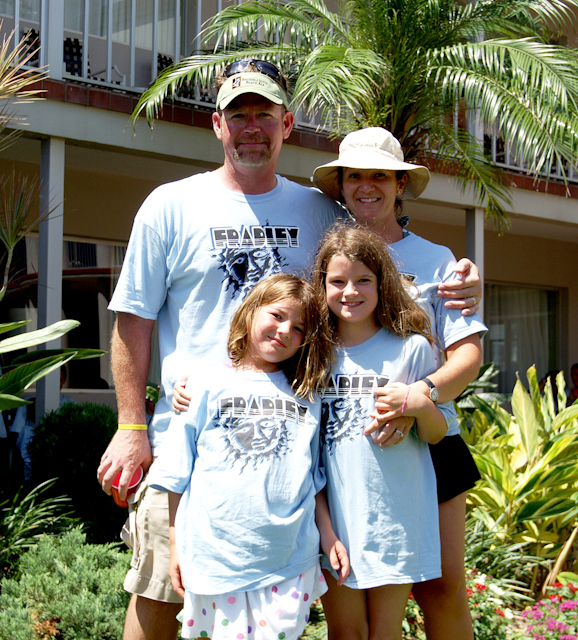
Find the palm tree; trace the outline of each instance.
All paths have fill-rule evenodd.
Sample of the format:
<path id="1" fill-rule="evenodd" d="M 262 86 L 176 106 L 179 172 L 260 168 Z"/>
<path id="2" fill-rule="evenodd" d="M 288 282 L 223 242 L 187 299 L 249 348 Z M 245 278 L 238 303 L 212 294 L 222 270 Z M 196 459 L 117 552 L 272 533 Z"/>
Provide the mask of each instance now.
<path id="1" fill-rule="evenodd" d="M 209 21 L 203 33 L 205 42 L 213 42 L 212 53 L 187 57 L 164 71 L 142 96 L 133 115 L 134 119 L 144 109 L 150 122 L 168 94 L 174 96 L 181 83 L 195 80 L 206 88 L 225 63 L 244 57 L 272 59 L 289 72 L 294 82 L 293 105 L 318 112 L 325 126 L 339 136 L 359 127 L 384 126 L 400 140 L 408 161 L 429 161 L 438 170 L 452 171 L 465 187 L 471 185 L 500 229 L 508 222 L 504 206 L 509 202 L 507 186 L 483 150 L 483 141 L 458 123 L 465 114 L 506 138 L 531 176 L 548 175 L 553 166 L 576 165 L 578 144 L 578 50 L 552 43 L 552 37 L 571 25 L 578 0 L 479 0 L 472 2 L 449 0 L 345 0 L 338 13 L 330 11 L 322 0 L 252 0 L 228 7 Z"/>

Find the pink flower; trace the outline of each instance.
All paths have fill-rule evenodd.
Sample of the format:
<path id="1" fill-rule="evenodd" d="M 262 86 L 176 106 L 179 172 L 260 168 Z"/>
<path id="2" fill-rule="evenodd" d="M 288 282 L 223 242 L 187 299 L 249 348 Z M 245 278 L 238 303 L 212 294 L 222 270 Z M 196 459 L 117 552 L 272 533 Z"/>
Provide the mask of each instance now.
<path id="1" fill-rule="evenodd" d="M 530 614 L 530 615 L 533 619 L 538 620 L 542 618 L 544 618 L 545 614 L 542 611 L 534 609 Z"/>

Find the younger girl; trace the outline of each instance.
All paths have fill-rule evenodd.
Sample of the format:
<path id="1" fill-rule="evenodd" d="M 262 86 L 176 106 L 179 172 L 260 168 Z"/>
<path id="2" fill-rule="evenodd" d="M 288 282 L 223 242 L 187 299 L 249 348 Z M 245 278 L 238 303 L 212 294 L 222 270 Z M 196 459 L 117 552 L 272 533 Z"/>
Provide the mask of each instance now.
<path id="1" fill-rule="evenodd" d="M 189 410 L 173 419 L 159 457 L 153 466 L 151 485 L 169 491 L 171 556 L 170 573 L 174 589 L 184 597 L 183 634 L 185 638 L 207 637 L 216 640 L 249 640 L 297 639 L 306 625 L 310 604 L 327 589 L 319 564 L 320 537 L 315 522 L 316 494 L 324 487 L 324 477 L 318 466 L 320 405 L 313 392 L 324 381 L 332 356 L 325 314 L 309 284 L 290 274 L 277 274 L 257 284 L 233 317 L 228 342 L 232 364 L 201 367 L 190 375 L 187 388 L 192 397 Z M 334 554 L 342 552 L 327 519 L 322 530 L 321 547 L 332 557 L 337 568 L 347 561 Z"/>
<path id="2" fill-rule="evenodd" d="M 435 476 L 427 443 L 437 443 L 447 431 L 446 417 L 454 410 L 448 405 L 438 407 L 424 394 L 413 391 L 411 385 L 436 369 L 429 341 L 429 323 L 426 315 L 408 294 L 382 240 L 365 229 L 340 226 L 326 236 L 317 257 L 313 284 L 327 303 L 337 349 L 337 362 L 332 371 L 331 382 L 323 391 L 322 458 L 327 477 L 326 493 L 333 529 L 349 553 L 350 572 L 343 588 L 338 588 L 335 573 L 324 559 L 323 565 L 329 588 L 323 599 L 331 639 L 400 639 L 405 606 L 413 582 L 441 576 L 439 533 Z M 392 413 L 401 408 L 401 414 L 415 418 L 415 427 L 396 448 L 382 448 L 363 432 L 375 416 L 373 390 L 378 387 L 386 387 L 385 401 Z"/>

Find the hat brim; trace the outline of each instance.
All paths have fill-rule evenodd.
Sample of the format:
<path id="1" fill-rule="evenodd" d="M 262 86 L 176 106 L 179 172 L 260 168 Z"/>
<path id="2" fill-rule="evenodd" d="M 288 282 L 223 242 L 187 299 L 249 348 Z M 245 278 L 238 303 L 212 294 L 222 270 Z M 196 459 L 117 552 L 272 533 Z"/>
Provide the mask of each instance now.
<path id="1" fill-rule="evenodd" d="M 312 178 L 314 185 L 330 197 L 336 200 L 340 198 L 341 192 L 339 183 L 338 168 L 373 169 L 381 170 L 406 171 L 408 178 L 402 198 L 407 199 L 416 199 L 422 194 L 430 180 L 430 173 L 427 167 L 399 161 L 394 158 L 390 159 L 373 153 L 365 149 L 357 151 L 350 150 L 342 158 L 318 167 L 314 171 Z"/>

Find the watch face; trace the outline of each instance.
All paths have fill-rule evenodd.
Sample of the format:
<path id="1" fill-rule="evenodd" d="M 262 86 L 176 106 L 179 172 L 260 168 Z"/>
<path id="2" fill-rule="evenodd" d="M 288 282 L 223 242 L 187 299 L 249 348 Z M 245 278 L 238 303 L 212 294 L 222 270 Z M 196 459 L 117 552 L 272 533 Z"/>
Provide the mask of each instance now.
<path id="1" fill-rule="evenodd" d="M 438 401 L 439 397 L 439 390 L 435 387 L 430 390 L 430 397 L 431 399 L 434 403 Z"/>

